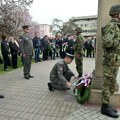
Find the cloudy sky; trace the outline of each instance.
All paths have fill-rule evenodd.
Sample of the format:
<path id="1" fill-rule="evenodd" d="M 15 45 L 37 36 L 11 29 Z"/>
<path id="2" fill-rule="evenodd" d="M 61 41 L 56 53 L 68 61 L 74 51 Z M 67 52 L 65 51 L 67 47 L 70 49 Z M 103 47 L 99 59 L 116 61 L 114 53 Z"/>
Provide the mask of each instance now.
<path id="1" fill-rule="evenodd" d="M 29 8 L 31 16 L 32 16 L 34 21 L 36 21 L 41 24 L 51 24 L 53 19 L 56 18 L 63 20 L 65 22 L 69 20 L 69 18 L 74 17 L 82 16 L 97 15 L 98 4 L 98 0 L 34 0 L 34 1 L 30 8 Z"/>

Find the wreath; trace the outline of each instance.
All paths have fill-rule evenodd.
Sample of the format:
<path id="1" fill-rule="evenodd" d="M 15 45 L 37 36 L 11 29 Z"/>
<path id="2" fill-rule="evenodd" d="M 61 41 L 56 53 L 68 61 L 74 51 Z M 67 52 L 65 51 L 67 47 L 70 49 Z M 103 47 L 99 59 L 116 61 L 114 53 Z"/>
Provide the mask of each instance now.
<path id="1" fill-rule="evenodd" d="M 92 77 L 94 75 L 90 74 L 87 74 L 82 77 L 77 79 L 77 82 L 73 85 L 75 85 L 74 92 L 76 96 L 77 100 L 80 104 L 83 104 L 89 99 L 90 93 L 91 88 L 90 88 Z"/>
<path id="2" fill-rule="evenodd" d="M 78 89 L 78 90 L 76 98 L 77 98 L 77 100 L 80 104 L 84 104 L 89 98 L 90 94 L 90 87 L 86 88 L 88 87 L 82 86 Z"/>

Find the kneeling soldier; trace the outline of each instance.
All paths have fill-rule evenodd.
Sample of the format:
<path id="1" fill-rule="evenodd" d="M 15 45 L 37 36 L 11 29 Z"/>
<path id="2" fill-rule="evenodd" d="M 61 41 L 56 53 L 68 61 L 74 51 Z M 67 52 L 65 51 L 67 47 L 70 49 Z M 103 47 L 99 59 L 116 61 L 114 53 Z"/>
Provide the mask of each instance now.
<path id="1" fill-rule="evenodd" d="M 50 81 L 52 81 L 48 83 L 48 86 L 50 91 L 54 91 L 54 89 L 65 90 L 69 90 L 71 86 L 70 80 L 73 75 L 74 77 L 74 73 L 69 69 L 68 64 L 70 64 L 72 61 L 74 57 L 74 55 L 67 53 L 66 52 L 66 57 L 64 58 L 65 59 L 55 64 L 50 73 Z"/>

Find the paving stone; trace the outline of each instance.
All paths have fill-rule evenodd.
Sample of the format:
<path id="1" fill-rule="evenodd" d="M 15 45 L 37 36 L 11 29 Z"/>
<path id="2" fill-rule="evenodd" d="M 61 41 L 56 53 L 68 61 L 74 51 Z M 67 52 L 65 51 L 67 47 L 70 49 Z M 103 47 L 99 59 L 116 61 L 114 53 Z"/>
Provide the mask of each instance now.
<path id="1" fill-rule="evenodd" d="M 113 120 L 107 116 L 101 115 L 99 108 L 97 110 L 94 106 L 89 107 L 82 105 L 80 105 L 77 101 L 75 96 L 74 95 L 72 90 L 68 91 L 63 91 L 55 90 L 54 92 L 50 92 L 48 89 L 47 84 L 49 80 L 49 74 L 51 69 L 56 62 L 60 61 L 60 59 L 56 59 L 55 61 L 46 61 L 32 64 L 31 73 L 35 77 L 32 79 L 28 80 L 24 79 L 23 74 L 23 68 L 20 68 L 13 71 L 8 72 L 7 74 L 1 75 L 0 76 L 0 93 L 6 96 L 5 97 L 5 98 L 0 100 L 0 120 L 52 120 L 63 120 L 61 119 L 68 120 Z M 94 58 L 84 58 L 84 73 L 92 73 L 92 72 L 95 67 L 95 62 Z M 77 75 L 76 66 L 74 60 L 73 63 L 69 65 L 70 69 Z M 119 73 L 118 78 L 120 78 L 120 74 Z M 73 79 L 71 82 L 74 83 Z M 119 83 L 120 85 L 120 81 L 118 81 Z M 120 114 L 120 112 L 117 113 Z"/>

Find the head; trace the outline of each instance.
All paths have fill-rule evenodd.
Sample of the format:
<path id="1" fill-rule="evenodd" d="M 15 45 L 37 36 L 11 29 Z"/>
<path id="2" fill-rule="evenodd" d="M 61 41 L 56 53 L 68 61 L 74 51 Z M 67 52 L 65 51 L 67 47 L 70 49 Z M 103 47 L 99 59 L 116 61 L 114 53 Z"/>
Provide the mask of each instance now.
<path id="1" fill-rule="evenodd" d="M 6 34 L 2 34 L 1 36 L 2 40 L 6 40 L 7 39 L 7 35 Z"/>
<path id="2" fill-rule="evenodd" d="M 66 52 L 66 57 L 64 59 L 67 64 L 69 64 L 73 61 L 74 55 L 67 53 Z"/>
<path id="3" fill-rule="evenodd" d="M 120 4 L 116 4 L 112 6 L 111 7 L 109 13 L 109 14 L 111 17 L 120 21 Z"/>
<path id="4" fill-rule="evenodd" d="M 72 39 L 71 38 L 71 35 L 70 34 L 67 36 L 68 40 Z"/>
<path id="5" fill-rule="evenodd" d="M 48 36 L 46 34 L 44 37 L 45 40 L 48 40 Z"/>
<path id="6" fill-rule="evenodd" d="M 93 38 L 89 36 L 88 39 L 89 40 L 91 40 Z"/>
<path id="7" fill-rule="evenodd" d="M 96 39 L 96 36 L 94 34 L 93 39 Z"/>
<path id="8" fill-rule="evenodd" d="M 29 33 L 29 29 L 28 25 L 24 25 L 26 26 L 22 26 L 24 32 Z"/>
<path id="9" fill-rule="evenodd" d="M 82 33 L 82 28 L 80 27 L 78 27 L 74 30 L 76 31 L 76 35 Z"/>
<path id="10" fill-rule="evenodd" d="M 38 37 L 39 36 L 38 32 L 35 32 L 35 37 Z"/>
<path id="11" fill-rule="evenodd" d="M 71 36 L 71 39 L 74 40 L 74 36 Z"/>

